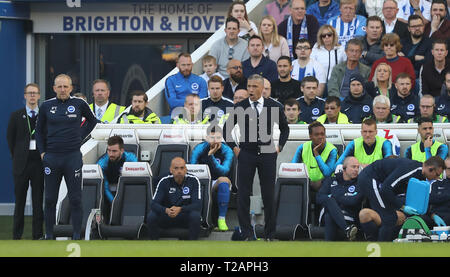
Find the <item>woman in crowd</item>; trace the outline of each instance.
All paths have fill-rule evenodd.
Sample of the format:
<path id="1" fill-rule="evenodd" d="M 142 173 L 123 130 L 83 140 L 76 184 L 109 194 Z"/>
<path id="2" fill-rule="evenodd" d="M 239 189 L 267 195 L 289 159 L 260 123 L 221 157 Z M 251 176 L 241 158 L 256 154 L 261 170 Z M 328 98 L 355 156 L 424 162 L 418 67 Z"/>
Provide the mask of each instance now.
<path id="1" fill-rule="evenodd" d="M 228 10 L 227 17 L 227 18 L 231 16 L 234 17 L 239 20 L 240 24 L 240 30 L 239 37 L 241 37 L 247 40 L 252 36 L 258 34 L 257 26 L 253 22 L 248 19 L 248 16 L 246 8 L 245 3 L 241 1 L 234 1 L 230 6 Z"/>
<path id="2" fill-rule="evenodd" d="M 285 38 L 279 35 L 278 36 L 277 26 L 275 20 L 272 16 L 268 15 L 263 17 L 260 24 L 259 29 L 260 36 L 262 37 L 264 44 L 265 50 L 263 53 L 266 57 L 272 60 L 277 63 L 279 56 L 289 56 L 289 49 L 288 44 Z"/>
<path id="3" fill-rule="evenodd" d="M 366 92 L 374 98 L 378 95 L 383 95 L 389 98 L 394 88 L 392 85 L 392 70 L 390 66 L 386 63 L 382 62 L 383 63 L 379 63 L 375 69 L 374 74 L 372 81 L 366 82 Z"/>

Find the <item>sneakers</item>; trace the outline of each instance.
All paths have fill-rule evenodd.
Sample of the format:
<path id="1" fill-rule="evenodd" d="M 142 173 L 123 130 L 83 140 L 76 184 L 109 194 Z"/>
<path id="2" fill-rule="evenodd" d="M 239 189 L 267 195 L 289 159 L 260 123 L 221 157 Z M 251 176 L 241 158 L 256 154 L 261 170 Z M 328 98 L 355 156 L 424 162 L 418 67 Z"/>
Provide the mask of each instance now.
<path id="1" fill-rule="evenodd" d="M 218 227 L 219 231 L 228 231 L 228 227 L 226 223 L 225 219 L 218 219 Z"/>
<path id="2" fill-rule="evenodd" d="M 358 233 L 358 229 L 355 225 L 351 224 L 353 225 L 348 226 L 345 231 L 346 234 L 346 238 L 347 237 L 349 241 L 354 241 L 356 237 L 357 231 Z"/>

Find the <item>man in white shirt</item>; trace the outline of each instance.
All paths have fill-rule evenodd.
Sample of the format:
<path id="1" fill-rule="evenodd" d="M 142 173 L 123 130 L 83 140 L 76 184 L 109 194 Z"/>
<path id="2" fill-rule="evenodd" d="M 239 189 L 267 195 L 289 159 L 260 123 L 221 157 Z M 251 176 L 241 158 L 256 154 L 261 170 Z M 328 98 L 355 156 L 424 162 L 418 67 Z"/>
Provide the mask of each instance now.
<path id="1" fill-rule="evenodd" d="M 397 14 L 397 18 L 402 21 L 406 23 L 410 15 L 414 14 L 418 15 L 424 19 L 425 24 L 431 21 L 431 16 L 430 12 L 431 8 L 431 1 L 423 0 L 399 0 L 398 3 L 399 10 Z"/>

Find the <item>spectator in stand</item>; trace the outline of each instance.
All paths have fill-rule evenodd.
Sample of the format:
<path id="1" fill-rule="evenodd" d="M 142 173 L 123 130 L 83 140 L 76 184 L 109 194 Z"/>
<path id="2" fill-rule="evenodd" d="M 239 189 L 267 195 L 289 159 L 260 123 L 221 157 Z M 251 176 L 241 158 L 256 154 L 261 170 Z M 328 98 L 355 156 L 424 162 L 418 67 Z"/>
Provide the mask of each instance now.
<path id="1" fill-rule="evenodd" d="M 444 116 L 449 116 L 450 114 L 450 71 L 447 71 L 445 75 L 445 82 L 442 88 L 442 92 L 437 101 L 436 100 L 437 112 L 438 114 Z"/>
<path id="2" fill-rule="evenodd" d="M 304 0 L 292 0 L 290 7 L 291 15 L 286 19 L 278 25 L 278 31 L 279 35 L 284 36 L 287 40 L 290 51 L 290 56 L 293 60 L 297 58 L 295 51 L 295 47 L 299 39 L 304 38 L 309 40 L 312 46 L 316 43 L 318 28 L 319 30 L 319 24 L 316 18 L 312 15 L 306 14 L 306 6 Z"/>
<path id="3" fill-rule="evenodd" d="M 304 77 L 309 76 L 313 76 L 317 78 L 319 82 L 318 96 L 322 97 L 325 86 L 327 82 L 326 73 L 322 65 L 314 59 L 310 57 L 312 51 L 310 42 L 306 39 L 300 39 L 297 44 L 295 50 L 298 58 L 292 62 L 292 68 L 291 77 L 296 80 L 301 81 Z"/>
<path id="4" fill-rule="evenodd" d="M 413 65 L 416 76 L 417 78 L 420 74 L 420 69 L 423 64 L 427 61 L 431 60 L 432 57 L 431 52 L 431 48 L 432 44 L 430 39 L 424 36 L 424 28 L 425 26 L 421 17 L 417 15 L 411 15 L 408 20 L 408 26 L 409 34 L 401 40 L 402 48 L 402 52 L 399 53 L 399 55 L 407 57 Z"/>
<path id="5" fill-rule="evenodd" d="M 324 112 L 325 100 L 317 96 L 319 83 L 315 77 L 311 76 L 306 76 L 302 81 L 301 85 L 301 89 L 304 95 L 297 99 L 300 105 L 301 114 L 300 115 L 301 120 L 307 122 L 308 124 L 318 119 Z"/>
<path id="6" fill-rule="evenodd" d="M 342 109 L 344 114 L 346 114 L 350 122 L 354 124 L 358 124 L 362 122 L 364 118 L 369 117 L 372 113 L 372 106 L 373 98 L 367 94 L 364 90 L 364 81 L 363 77 L 359 74 L 355 74 L 350 77 L 350 94 L 342 102 Z"/>
<path id="7" fill-rule="evenodd" d="M 339 38 L 338 37 L 339 43 L 344 47 L 348 41 L 358 36 L 363 36 L 366 34 L 365 30 L 366 22 L 366 18 L 360 15 L 356 15 L 357 0 L 340 0 L 340 15 L 335 16 L 329 19 L 327 23 L 335 28 Z"/>
<path id="8" fill-rule="evenodd" d="M 379 95 L 374 98 L 372 106 L 373 108 L 373 116 L 372 114 L 369 118 L 374 119 L 378 125 L 379 124 L 397 123 L 400 121 L 401 117 L 396 115 L 391 114 L 390 109 L 391 111 L 391 103 L 389 98 L 384 95 Z"/>
<path id="9" fill-rule="evenodd" d="M 376 68 L 374 72 L 374 76 L 372 80 L 365 83 L 365 90 L 370 96 L 374 98 L 378 95 L 383 95 L 389 98 L 391 94 L 396 92 L 393 92 L 392 81 L 392 73 L 391 75 L 392 70 L 390 66 L 386 63 L 379 63 Z"/>
<path id="10" fill-rule="evenodd" d="M 320 27 L 328 23 L 326 22 L 332 17 L 337 16 L 340 14 L 339 3 L 333 0 L 320 0 L 316 2 L 315 2 L 307 8 L 307 14 L 309 14 L 315 16 L 318 21 Z"/>
<path id="11" fill-rule="evenodd" d="M 423 18 L 425 23 L 427 23 L 431 21 L 431 17 L 430 13 L 431 7 L 431 1 L 423 0 L 404 0 L 400 2 L 399 3 L 399 12 L 397 13 L 397 17 L 401 20 L 406 23 L 408 20 L 409 16 L 414 15 L 412 14 L 418 15 Z"/>
<path id="12" fill-rule="evenodd" d="M 328 25 L 322 25 L 319 30 L 317 37 L 317 41 L 312 50 L 311 54 L 311 58 L 312 58 L 321 64 L 326 72 L 326 78 L 327 82 L 330 80 L 331 74 L 334 67 L 338 64 L 345 61 L 347 57 L 345 51 L 344 47 L 340 46 L 338 42 L 337 34 L 335 30 L 332 26 Z"/>
<path id="13" fill-rule="evenodd" d="M 440 39 L 447 40 L 450 38 L 450 20 L 446 18 L 447 14 L 446 3 L 442 0 L 433 0 L 431 7 L 431 22 L 428 23 L 425 28 L 425 36 L 429 37 L 434 40 Z"/>
<path id="14" fill-rule="evenodd" d="M 369 78 L 369 81 L 373 79 L 374 72 L 379 63 L 383 62 L 389 64 L 392 69 L 392 79 L 395 80 L 398 74 L 403 72 L 409 74 L 412 79 L 412 86 L 414 89 L 415 80 L 416 76 L 415 75 L 413 66 L 411 62 L 408 58 L 397 55 L 401 51 L 402 47 L 399 36 L 394 33 L 385 34 L 382 39 L 381 46 L 386 56 L 374 62 Z"/>
<path id="15" fill-rule="evenodd" d="M 203 57 L 202 61 L 203 71 L 204 73 L 201 75 L 199 76 L 201 77 L 206 81 L 204 82 L 208 82 L 211 77 L 214 76 L 218 76 L 223 79 L 226 79 L 218 72 L 217 71 L 217 65 L 216 58 L 210 55 L 207 55 Z"/>
<path id="16" fill-rule="evenodd" d="M 209 117 L 209 121 L 217 120 L 218 123 L 221 124 L 228 118 L 228 114 L 227 109 L 234 107 L 233 101 L 227 98 L 223 97 L 222 93 L 224 89 L 222 79 L 218 76 L 212 76 L 208 82 L 208 88 L 210 92 L 210 97 L 201 99 L 201 104 L 203 116 L 204 118 Z"/>
<path id="17" fill-rule="evenodd" d="M 255 74 L 261 75 L 262 77 L 266 78 L 270 81 L 276 80 L 278 76 L 277 75 L 277 68 L 276 63 L 268 58 L 264 57 L 263 52 L 264 51 L 263 40 L 258 36 L 252 36 L 248 42 L 248 51 L 250 55 L 250 58 L 242 62 L 244 76 L 247 78 L 252 75 Z"/>
<path id="18" fill-rule="evenodd" d="M 429 118 L 431 119 L 433 123 L 444 123 L 448 122 L 447 116 L 443 116 L 436 114 L 436 110 L 435 99 L 433 96 L 427 94 L 420 98 L 419 107 L 420 112 L 419 115 L 414 118 L 408 119 L 408 123 L 419 123 L 421 118 Z"/>
<path id="19" fill-rule="evenodd" d="M 432 45 L 431 54 L 432 52 L 433 59 L 425 63 L 422 67 L 420 73 L 421 84 L 420 91 L 421 95 L 429 94 L 436 98 L 440 95 L 445 79 L 445 73 L 450 70 L 450 60 L 448 57 L 448 51 L 446 42 L 443 40 L 436 40 Z"/>
<path id="20" fill-rule="evenodd" d="M 284 111 L 288 124 L 308 124 L 305 122 L 300 120 L 299 117 L 301 112 L 299 102 L 293 98 L 290 98 L 285 101 L 284 107 Z"/>
<path id="21" fill-rule="evenodd" d="M 248 91 L 245 89 L 237 89 L 233 97 L 233 103 L 236 104 L 241 101 L 247 99 L 249 96 Z"/>
<path id="22" fill-rule="evenodd" d="M 407 23 L 407 17 L 405 21 L 401 21 L 404 19 L 398 18 L 399 8 L 396 0 L 386 0 L 383 4 L 383 15 L 384 19 L 383 24 L 383 35 L 389 33 L 394 33 L 398 34 L 402 38 L 408 36 L 408 31 L 406 21 Z M 402 0 L 407 1 L 409 0 Z"/>
<path id="23" fill-rule="evenodd" d="M 292 98 L 296 99 L 302 96 L 303 94 L 301 90 L 301 82 L 291 78 L 292 64 L 291 60 L 289 56 L 281 56 L 277 62 L 277 68 L 279 79 L 275 80 L 271 83 L 272 91 L 271 96 L 278 101 L 283 104 L 287 99 Z"/>
<path id="24" fill-rule="evenodd" d="M 324 109 L 325 113 L 318 118 L 317 121 L 323 124 L 350 124 L 348 117 L 343 113 L 339 112 L 341 111 L 341 102 L 339 98 L 335 96 L 329 96 L 326 100 Z"/>
<path id="25" fill-rule="evenodd" d="M 233 59 L 228 62 L 227 68 L 227 72 L 229 77 L 223 81 L 224 87 L 223 96 L 229 99 L 232 99 L 235 92 L 239 89 L 246 89 L 247 87 L 247 80 L 244 76 L 243 73 L 243 69 L 241 61 Z"/>
<path id="26" fill-rule="evenodd" d="M 273 16 L 275 20 L 277 25 L 279 24 L 288 17 L 289 17 L 290 13 L 290 1 L 288 0 L 273 0 L 273 1 L 269 3 L 265 6 L 264 15 L 268 15 Z"/>
<path id="27" fill-rule="evenodd" d="M 375 16 L 377 16 L 383 20 L 384 19 L 383 10 L 383 5 L 385 1 L 383 0 L 365 0 L 364 7 L 365 5 L 366 14 L 367 12 L 368 17 Z"/>
<path id="28" fill-rule="evenodd" d="M 379 59 L 383 57 L 384 55 L 383 51 L 380 46 L 381 42 L 381 38 L 383 30 L 382 20 L 377 16 L 372 16 L 367 19 L 366 31 L 366 35 L 363 37 L 359 37 L 363 44 L 363 51 L 360 60 L 362 63 L 371 67 L 374 62 Z"/>
<path id="29" fill-rule="evenodd" d="M 232 17 L 227 17 L 225 24 L 225 37 L 215 42 L 211 47 L 209 54 L 215 57 L 218 65 L 218 72 L 226 78 L 229 77 L 227 70 L 227 66 L 230 61 L 236 59 L 234 60 L 242 61 L 248 58 L 249 54 L 247 50 L 247 41 L 246 41 L 238 36 L 239 29 L 240 23 L 236 18 Z"/>
<path id="30" fill-rule="evenodd" d="M 399 73 L 396 79 L 395 85 L 397 93 L 391 95 L 391 112 L 395 115 L 401 116 L 399 123 L 405 123 L 411 118 L 413 118 L 419 114 L 419 97 L 411 92 L 412 84 L 412 79 L 410 75 L 406 73 Z"/>
<path id="31" fill-rule="evenodd" d="M 246 40 L 248 40 L 251 36 L 258 35 L 258 32 L 257 27 L 255 23 L 249 20 L 245 4 L 243 1 L 238 0 L 233 2 L 230 6 L 228 10 L 227 17 L 232 17 L 236 18 L 239 22 L 239 26 L 240 30 L 238 36 Z"/>
<path id="32" fill-rule="evenodd" d="M 272 16 L 266 16 L 262 18 L 259 28 L 259 32 L 260 32 L 264 47 L 264 51 L 263 53 L 265 57 L 275 62 L 277 62 L 280 56 L 289 56 L 289 48 L 286 39 L 278 34 L 276 22 Z"/>
<path id="33" fill-rule="evenodd" d="M 371 68 L 363 64 L 359 60 L 362 53 L 363 46 L 361 41 L 357 39 L 351 39 L 346 45 L 345 52 L 347 57 L 346 61 L 340 63 L 333 68 L 328 84 L 328 96 L 335 96 L 344 98 L 349 95 L 350 87 L 349 79 L 351 75 L 355 73 L 359 73 L 365 79 L 367 79 L 370 73 Z"/>

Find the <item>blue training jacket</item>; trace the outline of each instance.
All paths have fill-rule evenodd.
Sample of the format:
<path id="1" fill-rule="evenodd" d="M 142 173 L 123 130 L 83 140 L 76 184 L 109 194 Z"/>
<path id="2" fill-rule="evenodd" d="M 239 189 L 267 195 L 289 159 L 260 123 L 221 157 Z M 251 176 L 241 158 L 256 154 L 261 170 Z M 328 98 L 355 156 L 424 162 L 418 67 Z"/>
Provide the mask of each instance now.
<path id="1" fill-rule="evenodd" d="M 322 157 L 319 155 L 315 158 L 320 170 L 324 176 L 324 177 L 328 177 L 332 175 L 334 173 L 336 160 L 337 160 L 337 149 L 333 149 L 330 153 L 328 158 L 327 161 L 323 161 Z M 302 160 L 303 144 L 301 144 L 297 149 L 291 162 L 292 163 L 300 163 L 304 162 Z"/>
<path id="2" fill-rule="evenodd" d="M 190 162 L 192 164 L 207 164 L 210 170 L 212 180 L 215 180 L 222 176 L 230 177 L 231 173 L 231 169 L 234 153 L 230 147 L 224 143 L 222 143 L 221 147 L 214 155 L 208 156 L 208 153 L 210 149 L 209 143 L 205 141 L 197 145 L 192 152 L 192 156 Z"/>
<path id="3" fill-rule="evenodd" d="M 327 24 L 328 19 L 332 17 L 340 15 L 340 11 L 338 3 L 332 0 L 328 9 L 322 17 L 319 7 L 319 3 L 318 1 L 311 5 L 307 8 L 307 14 L 314 15 L 318 21 L 320 26 Z"/>
<path id="4" fill-rule="evenodd" d="M 170 114 L 175 107 L 183 107 L 184 105 L 185 97 L 189 94 L 193 93 L 199 95 L 200 99 L 208 97 L 208 90 L 207 85 L 205 80 L 197 75 L 193 74 L 186 78 L 179 72 L 167 78 L 165 85 L 165 95 L 170 107 Z"/>

